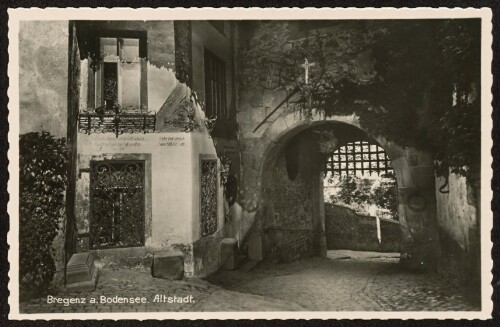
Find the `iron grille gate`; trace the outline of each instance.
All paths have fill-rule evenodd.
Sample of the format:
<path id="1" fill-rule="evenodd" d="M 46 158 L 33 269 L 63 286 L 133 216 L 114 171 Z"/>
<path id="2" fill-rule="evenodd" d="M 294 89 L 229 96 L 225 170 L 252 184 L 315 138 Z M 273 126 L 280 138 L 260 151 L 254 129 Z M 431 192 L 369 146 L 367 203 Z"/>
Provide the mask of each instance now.
<path id="1" fill-rule="evenodd" d="M 90 249 L 140 246 L 144 245 L 144 163 L 140 161 L 96 161 L 91 163 L 90 184 L 90 202 L 91 206 L 90 227 Z"/>

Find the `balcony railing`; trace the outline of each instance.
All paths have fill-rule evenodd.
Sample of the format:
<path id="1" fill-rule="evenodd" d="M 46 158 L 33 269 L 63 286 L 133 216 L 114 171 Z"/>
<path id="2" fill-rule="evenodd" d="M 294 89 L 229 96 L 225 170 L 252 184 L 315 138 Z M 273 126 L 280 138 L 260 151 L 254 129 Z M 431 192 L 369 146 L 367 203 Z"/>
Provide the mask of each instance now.
<path id="1" fill-rule="evenodd" d="M 131 113 L 109 114 L 87 113 L 80 113 L 78 116 L 78 131 L 88 134 L 95 133 L 114 133 L 117 137 L 122 134 L 131 133 L 151 133 L 155 132 L 156 118 L 156 113 Z"/>

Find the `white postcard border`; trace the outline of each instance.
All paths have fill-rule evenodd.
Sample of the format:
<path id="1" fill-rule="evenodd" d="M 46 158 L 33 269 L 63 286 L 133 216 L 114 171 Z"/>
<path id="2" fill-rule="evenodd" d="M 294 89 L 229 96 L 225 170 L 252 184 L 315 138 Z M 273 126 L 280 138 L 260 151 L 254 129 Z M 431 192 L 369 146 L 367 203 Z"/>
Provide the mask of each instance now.
<path id="1" fill-rule="evenodd" d="M 493 143 L 491 138 L 492 124 L 492 96 L 491 92 L 492 80 L 491 66 L 492 58 L 492 11 L 488 8 L 400 8 L 275 8 L 142 8 L 138 9 L 122 8 L 17 8 L 8 10 L 9 62 L 8 66 L 9 86 L 8 92 L 9 126 L 8 138 L 10 147 L 8 153 L 10 179 L 8 185 L 10 200 L 7 207 L 10 218 L 10 230 L 8 234 L 10 271 L 9 291 L 10 319 L 48 319 L 202 319 L 368 319 L 491 319 L 493 304 L 491 298 L 493 290 L 491 283 L 493 262 L 491 256 L 492 243 L 489 237 L 493 226 L 493 214 L 491 210 L 492 190 L 490 185 L 492 177 L 492 161 L 491 150 Z M 18 192 L 19 178 L 19 37 L 19 22 L 26 20 L 187 20 L 218 19 L 231 20 L 254 19 L 266 20 L 315 19 L 341 20 L 350 19 L 430 19 L 433 18 L 482 18 L 481 61 L 481 98 L 482 104 L 481 141 L 481 264 L 482 306 L 481 311 L 469 312 L 454 311 L 440 312 L 323 312 L 319 311 L 299 312 L 173 312 L 155 313 L 151 312 L 121 313 L 71 313 L 25 314 L 19 313 L 18 270 L 19 265 L 18 220 L 19 196 Z"/>

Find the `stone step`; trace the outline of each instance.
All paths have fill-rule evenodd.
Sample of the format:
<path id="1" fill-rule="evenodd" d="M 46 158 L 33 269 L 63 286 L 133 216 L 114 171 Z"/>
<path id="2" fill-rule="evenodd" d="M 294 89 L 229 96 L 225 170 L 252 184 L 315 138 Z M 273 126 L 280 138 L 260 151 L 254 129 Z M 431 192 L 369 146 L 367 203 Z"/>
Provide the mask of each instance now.
<path id="1" fill-rule="evenodd" d="M 178 251 L 165 251 L 163 252 L 157 252 L 153 254 L 153 260 L 151 269 L 153 277 L 166 279 L 171 280 L 182 280 L 184 273 L 184 256 L 182 252 Z"/>
<path id="2" fill-rule="evenodd" d="M 98 268 L 95 267 L 94 263 L 94 259 L 93 255 L 89 252 L 84 252 L 82 253 L 77 253 L 73 254 L 66 266 L 66 286 L 67 290 L 72 291 L 94 291 L 97 283 L 98 275 Z"/>

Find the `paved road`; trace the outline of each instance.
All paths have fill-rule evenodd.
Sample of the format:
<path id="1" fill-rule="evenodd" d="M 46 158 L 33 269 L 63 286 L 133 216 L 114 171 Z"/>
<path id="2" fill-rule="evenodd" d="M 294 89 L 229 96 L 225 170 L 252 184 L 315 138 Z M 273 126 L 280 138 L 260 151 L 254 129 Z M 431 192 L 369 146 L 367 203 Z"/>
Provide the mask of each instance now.
<path id="1" fill-rule="evenodd" d="M 244 294 L 225 289 L 202 280 L 194 279 L 183 281 L 171 281 L 152 277 L 149 269 L 121 269 L 102 269 L 99 273 L 99 278 L 96 290 L 91 292 L 53 292 L 43 297 L 20 303 L 20 313 L 61 313 L 114 312 L 176 312 L 199 311 L 295 311 L 304 309 L 299 305 L 293 302 L 250 294 Z M 113 303 L 114 297 L 127 298 L 145 298 L 146 303 Z M 83 298 L 85 303 L 64 304 L 71 299 L 78 301 Z M 108 299 L 112 303 L 102 303 L 101 298 Z M 54 303 L 59 299 L 63 303 Z M 96 303 L 91 303 L 94 298 Z M 170 304 L 168 297 L 172 299 Z"/>
<path id="2" fill-rule="evenodd" d="M 327 258 L 312 258 L 297 263 L 281 264 L 262 264 L 248 273 L 223 271 L 211 277 L 210 281 L 231 290 L 295 302 L 307 310 L 314 311 L 456 311 L 480 310 L 479 305 L 468 303 L 457 287 L 448 283 L 437 276 L 405 270 L 398 264 L 398 253 L 385 254 L 372 252 L 330 251 Z"/>
<path id="3" fill-rule="evenodd" d="M 204 311 L 387 311 L 478 310 L 478 307 L 467 303 L 456 288 L 435 277 L 402 270 L 398 263 L 397 254 L 363 253 L 345 251 L 329 252 L 329 258 L 313 258 L 290 264 L 275 264 L 261 263 L 249 272 L 235 271 L 222 271 L 210 277 L 209 282 L 195 279 L 184 281 L 169 281 L 162 279 L 152 278 L 148 269 L 142 267 L 134 268 L 101 269 L 97 289 L 90 293 L 54 293 L 49 295 L 62 299 L 85 298 L 85 303 L 64 305 L 64 303 L 47 303 L 47 297 L 36 299 L 21 304 L 21 313 L 73 312 Z M 148 303 L 133 304 L 115 303 L 100 303 L 103 296 L 112 300 L 116 296 L 124 298 L 144 297 Z M 190 295 L 192 300 L 181 303 L 171 303 L 154 300 L 163 296 L 187 299 Z M 92 298 L 98 303 L 91 303 Z"/>

